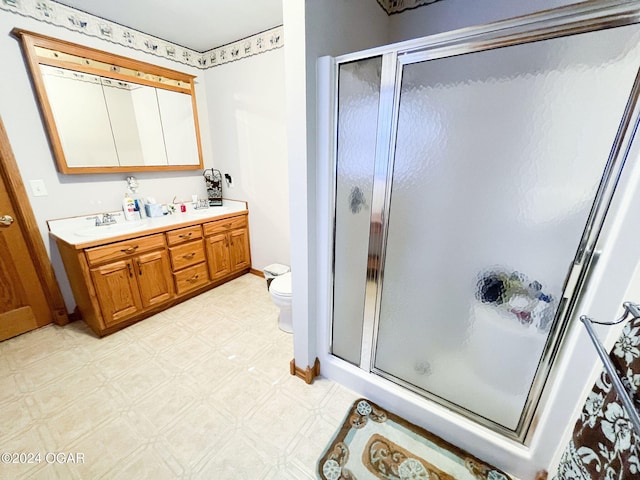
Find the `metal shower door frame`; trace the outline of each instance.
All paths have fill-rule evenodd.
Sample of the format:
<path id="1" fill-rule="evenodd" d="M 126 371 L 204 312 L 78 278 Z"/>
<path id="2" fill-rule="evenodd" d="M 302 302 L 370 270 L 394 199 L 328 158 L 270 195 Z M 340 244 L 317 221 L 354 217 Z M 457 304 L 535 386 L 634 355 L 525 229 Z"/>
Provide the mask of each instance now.
<path id="1" fill-rule="evenodd" d="M 591 1 L 481 26 L 467 28 L 335 58 L 335 92 L 340 64 L 383 55 L 377 130 L 376 152 L 369 238 L 368 255 L 378 257 L 377 267 L 367 272 L 362 343 L 359 367 L 411 390 L 451 410 L 511 439 L 524 443 L 530 438 L 532 422 L 543 393 L 546 382 L 573 314 L 573 310 L 589 278 L 591 268 L 596 259 L 595 248 L 640 119 L 640 71 L 636 77 L 575 256 L 568 266 L 562 296 L 550 334 L 545 344 L 540 363 L 516 429 L 512 430 L 376 368 L 374 364 L 384 277 L 384 269 L 390 204 L 403 68 L 407 65 L 442 58 L 500 48 L 640 23 L 640 4 L 625 0 Z M 337 145 L 334 151 L 334 176 L 337 175 Z M 334 109 L 336 123 L 338 106 L 336 95 Z M 333 221 L 335 227 L 335 193 L 334 189 Z M 333 318 L 331 318 L 330 335 L 331 339 Z"/>

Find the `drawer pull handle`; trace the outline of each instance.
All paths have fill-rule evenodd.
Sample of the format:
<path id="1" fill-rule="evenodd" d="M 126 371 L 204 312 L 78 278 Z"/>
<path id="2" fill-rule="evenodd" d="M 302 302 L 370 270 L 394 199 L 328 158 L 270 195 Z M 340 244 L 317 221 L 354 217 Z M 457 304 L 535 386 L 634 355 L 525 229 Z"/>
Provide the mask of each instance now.
<path id="1" fill-rule="evenodd" d="M 191 252 L 191 253 L 183 255 L 183 258 L 186 259 L 192 259 L 196 254 L 195 252 Z"/>
<path id="2" fill-rule="evenodd" d="M 179 234 L 179 238 L 190 238 L 192 236 L 193 232 L 189 232 L 188 234 Z"/>
<path id="3" fill-rule="evenodd" d="M 133 277 L 132 267 L 130 263 L 127 263 L 128 270 L 129 272 L 129 276 L 132 277 Z"/>
<path id="4" fill-rule="evenodd" d="M 231 223 L 227 223 L 222 225 L 224 226 L 222 227 L 229 229 L 231 227 Z"/>
<path id="5" fill-rule="evenodd" d="M 192 278 L 187 279 L 188 282 L 192 283 L 196 281 L 198 279 L 199 275 L 200 274 L 196 274 L 191 277 Z"/>
<path id="6" fill-rule="evenodd" d="M 125 249 L 121 249 L 121 252 L 129 254 L 135 252 L 135 251 L 138 247 L 138 245 L 133 245 L 135 246 L 131 246 Z"/>
<path id="7" fill-rule="evenodd" d="M 137 261 L 138 271 L 140 276 L 142 276 L 143 272 L 141 267 L 141 263 L 138 259 Z"/>

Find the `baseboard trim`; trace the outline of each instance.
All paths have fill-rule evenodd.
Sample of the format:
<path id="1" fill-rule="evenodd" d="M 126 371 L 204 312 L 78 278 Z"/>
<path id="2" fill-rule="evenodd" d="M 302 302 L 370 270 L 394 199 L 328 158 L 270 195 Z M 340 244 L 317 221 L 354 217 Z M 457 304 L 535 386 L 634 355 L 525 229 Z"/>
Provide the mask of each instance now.
<path id="1" fill-rule="evenodd" d="M 316 376 L 320 376 L 320 361 L 316 358 L 313 367 L 307 366 L 305 370 L 295 364 L 295 359 L 290 360 L 290 371 L 291 375 L 296 376 L 304 380 L 307 384 L 311 384 Z"/>
<path id="2" fill-rule="evenodd" d="M 260 270 L 256 270 L 258 269 L 251 268 L 250 271 L 250 273 L 260 277 L 264 278 L 264 273 Z"/>

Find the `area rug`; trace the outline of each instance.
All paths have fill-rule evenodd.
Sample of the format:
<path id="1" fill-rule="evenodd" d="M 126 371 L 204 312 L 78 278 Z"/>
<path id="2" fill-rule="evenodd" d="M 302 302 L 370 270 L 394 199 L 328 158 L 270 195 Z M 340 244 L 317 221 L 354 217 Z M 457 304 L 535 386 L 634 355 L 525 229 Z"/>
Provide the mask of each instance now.
<path id="1" fill-rule="evenodd" d="M 513 480 L 507 474 L 487 464 L 429 432 L 383 409 L 367 399 L 359 399 L 354 402 L 347 415 L 344 422 L 318 462 L 318 478 L 325 480 L 484 480 Z"/>

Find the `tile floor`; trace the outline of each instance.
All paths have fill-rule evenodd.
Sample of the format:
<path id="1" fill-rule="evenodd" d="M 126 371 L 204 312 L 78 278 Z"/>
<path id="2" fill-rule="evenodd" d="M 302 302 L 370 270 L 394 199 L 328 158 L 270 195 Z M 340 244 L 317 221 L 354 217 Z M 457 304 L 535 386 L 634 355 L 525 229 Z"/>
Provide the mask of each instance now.
<path id="1" fill-rule="evenodd" d="M 263 278 L 248 274 L 103 339 L 94 336 L 83 321 L 60 327 L 51 325 L 0 343 L 0 452 L 41 453 L 39 464 L 0 464 L 0 479 L 163 479 L 280 480 L 315 479 L 315 464 L 357 394 L 320 376 L 310 387 L 289 373 L 289 361 L 293 358 L 292 337 L 277 328 L 277 308 L 271 303 Z M 52 453 L 62 453 L 61 460 L 84 459 L 84 463 L 58 463 Z"/>

